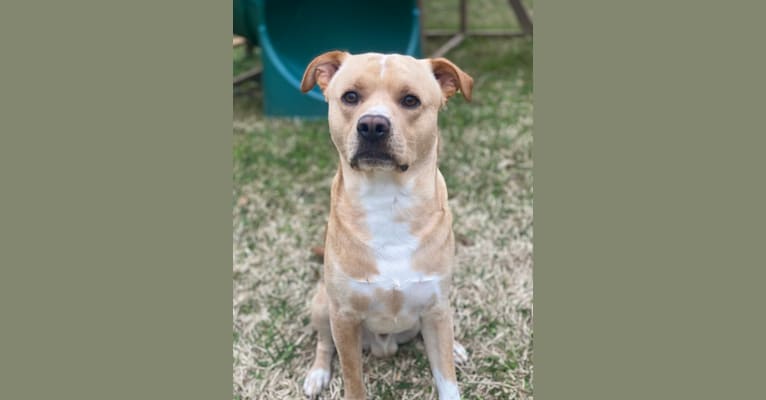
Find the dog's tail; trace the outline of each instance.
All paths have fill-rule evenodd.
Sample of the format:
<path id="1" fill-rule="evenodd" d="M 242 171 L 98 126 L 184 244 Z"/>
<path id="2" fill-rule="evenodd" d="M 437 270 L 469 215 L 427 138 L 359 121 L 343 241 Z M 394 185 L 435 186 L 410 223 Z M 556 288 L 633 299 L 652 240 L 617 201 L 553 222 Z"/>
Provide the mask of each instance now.
<path id="1" fill-rule="evenodd" d="M 316 246 L 311 248 L 312 255 L 320 259 L 324 259 L 324 246 Z"/>

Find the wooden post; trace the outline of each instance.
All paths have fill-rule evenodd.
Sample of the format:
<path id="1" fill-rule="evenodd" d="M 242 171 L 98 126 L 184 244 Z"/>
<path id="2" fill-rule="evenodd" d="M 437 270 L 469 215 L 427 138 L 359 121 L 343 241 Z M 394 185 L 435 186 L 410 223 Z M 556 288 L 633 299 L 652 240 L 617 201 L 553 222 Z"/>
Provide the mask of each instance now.
<path id="1" fill-rule="evenodd" d="M 533 24 L 520 0 L 509 0 L 510 5 L 514 12 L 523 32 L 531 35 L 533 32 Z"/>

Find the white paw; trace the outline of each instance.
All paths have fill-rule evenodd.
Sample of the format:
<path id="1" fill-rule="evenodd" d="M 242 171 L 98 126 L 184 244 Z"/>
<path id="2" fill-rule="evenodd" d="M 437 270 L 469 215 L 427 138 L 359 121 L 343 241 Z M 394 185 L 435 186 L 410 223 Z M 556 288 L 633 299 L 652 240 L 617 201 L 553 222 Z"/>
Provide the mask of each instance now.
<path id="1" fill-rule="evenodd" d="M 445 380 L 439 371 L 435 370 L 433 373 L 438 395 L 439 400 L 460 400 L 460 396 L 458 387 L 456 382 Z"/>
<path id="2" fill-rule="evenodd" d="M 465 364 L 468 360 L 468 355 L 464 347 L 459 343 L 455 341 L 453 345 L 453 352 L 454 360 L 456 364 Z"/>
<path id="3" fill-rule="evenodd" d="M 311 370 L 305 379 L 303 386 L 304 392 L 309 398 L 314 398 L 329 384 L 330 378 L 330 371 L 321 368 L 317 368 Z"/>

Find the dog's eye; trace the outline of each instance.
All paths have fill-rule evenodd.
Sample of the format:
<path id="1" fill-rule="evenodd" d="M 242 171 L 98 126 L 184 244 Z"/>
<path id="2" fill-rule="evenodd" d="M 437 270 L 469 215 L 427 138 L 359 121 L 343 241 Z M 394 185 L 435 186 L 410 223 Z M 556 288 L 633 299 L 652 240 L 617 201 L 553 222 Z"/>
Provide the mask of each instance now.
<path id="1" fill-rule="evenodd" d="M 416 96 L 412 95 L 407 95 L 402 98 L 401 102 L 402 106 L 403 106 L 407 108 L 415 108 L 419 106 L 421 104 L 419 99 Z"/>
<path id="2" fill-rule="evenodd" d="M 343 102 L 350 105 L 354 105 L 358 103 L 359 101 L 359 96 L 357 92 L 351 91 L 347 91 L 349 92 L 344 93 L 341 98 Z"/>

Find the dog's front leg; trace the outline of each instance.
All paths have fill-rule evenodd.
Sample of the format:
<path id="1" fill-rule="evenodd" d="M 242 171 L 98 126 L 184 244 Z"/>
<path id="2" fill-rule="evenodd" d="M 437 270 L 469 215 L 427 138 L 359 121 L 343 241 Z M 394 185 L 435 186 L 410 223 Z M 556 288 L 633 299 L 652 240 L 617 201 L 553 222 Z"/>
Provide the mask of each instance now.
<path id="1" fill-rule="evenodd" d="M 331 310 L 331 330 L 335 345 L 337 349 L 342 372 L 345 396 L 343 397 L 347 400 L 361 400 L 365 399 L 365 390 L 362 377 L 362 333 L 361 320 L 354 316 Z"/>
<path id="2" fill-rule="evenodd" d="M 459 400 L 460 396 L 456 379 L 453 350 L 454 343 L 452 315 L 451 309 L 447 306 L 429 312 L 421 317 L 422 324 L 421 333 L 423 337 L 427 354 L 438 393 L 439 400 Z"/>

